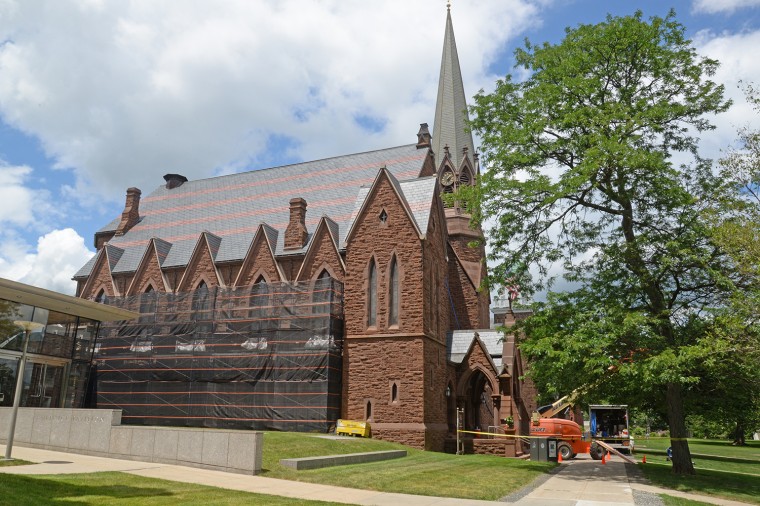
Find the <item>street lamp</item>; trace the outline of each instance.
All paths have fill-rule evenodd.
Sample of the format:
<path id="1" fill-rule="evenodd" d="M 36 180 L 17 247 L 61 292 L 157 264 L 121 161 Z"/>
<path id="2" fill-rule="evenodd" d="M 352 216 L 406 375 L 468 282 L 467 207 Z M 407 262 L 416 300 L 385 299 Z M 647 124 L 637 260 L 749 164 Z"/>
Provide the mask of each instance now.
<path id="1" fill-rule="evenodd" d="M 20 404 L 21 394 L 23 386 L 23 380 L 28 344 L 31 332 L 45 326 L 41 323 L 29 321 L 14 321 L 14 324 L 22 328 L 25 332 L 22 355 L 18 370 L 16 386 L 7 439 L 5 455 L 5 460 L 11 460 L 11 454 L 15 432 L 15 428 L 18 410 Z"/>

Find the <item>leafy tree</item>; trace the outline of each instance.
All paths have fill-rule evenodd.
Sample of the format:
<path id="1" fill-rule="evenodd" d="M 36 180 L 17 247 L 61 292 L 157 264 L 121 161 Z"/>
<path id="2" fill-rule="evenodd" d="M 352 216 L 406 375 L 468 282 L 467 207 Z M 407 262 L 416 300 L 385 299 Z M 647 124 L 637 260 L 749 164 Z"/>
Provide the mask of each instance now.
<path id="1" fill-rule="evenodd" d="M 738 143 L 720 162 L 720 176 L 725 188 L 722 201 L 718 201 L 707 213 L 712 223 L 713 240 L 724 249 L 733 269 L 739 276 L 736 282 L 738 288 L 718 316 L 710 333 L 715 351 L 710 358 L 715 370 L 706 371 L 702 387 L 708 389 L 710 397 L 714 400 L 710 410 L 704 410 L 707 415 L 733 425 L 731 433 L 735 444 L 744 444 L 746 432 L 760 429 L 760 320 L 760 209 L 760 131 L 745 127 L 739 130 Z M 745 87 L 746 98 L 756 111 L 760 113 L 760 100 L 753 85 Z"/>
<path id="2" fill-rule="evenodd" d="M 645 21 L 639 11 L 631 17 L 609 17 L 600 24 L 567 29 L 565 39 L 557 45 L 527 45 L 516 52 L 517 65 L 529 75 L 520 83 L 508 76 L 497 82 L 494 93 L 476 95 L 472 125 L 483 140 L 482 152 L 486 167 L 478 188 L 463 190 L 459 198 L 466 200 L 476 222 L 494 223 L 488 234 L 496 279 L 516 279 L 527 292 L 546 285 L 548 266 L 561 260 L 576 291 L 551 295 L 525 326 L 527 338 L 521 348 L 534 360 L 533 375 L 541 387 L 563 394 L 583 385 L 595 385 L 594 397 L 613 399 L 625 394 L 666 412 L 674 451 L 674 473 L 694 474 L 687 442 L 683 390 L 699 380 L 692 372 L 704 358 L 705 316 L 734 285 L 723 271 L 725 254 L 711 241 L 703 211 L 719 186 L 708 162 L 697 155 L 698 133 L 712 128 L 705 115 L 724 111 L 731 104 L 723 99 L 723 88 L 709 80 L 719 63 L 698 57 L 673 13 Z M 531 265 L 539 267 L 535 280 L 530 274 Z M 683 166 L 672 160 L 676 153 Z"/>

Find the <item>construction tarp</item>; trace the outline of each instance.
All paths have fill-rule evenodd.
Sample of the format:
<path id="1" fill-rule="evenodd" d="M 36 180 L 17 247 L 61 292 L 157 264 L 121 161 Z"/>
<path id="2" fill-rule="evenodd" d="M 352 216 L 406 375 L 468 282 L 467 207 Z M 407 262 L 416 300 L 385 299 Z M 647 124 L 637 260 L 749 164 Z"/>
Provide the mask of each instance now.
<path id="1" fill-rule="evenodd" d="M 97 372 L 97 407 L 123 409 L 123 423 L 154 425 L 191 426 L 301 431 L 328 431 L 340 416 L 343 324 L 343 292 L 341 284 L 329 278 L 307 283 L 260 283 L 248 289 L 204 289 L 178 294 L 149 292 L 139 296 L 107 299 L 107 303 L 138 311 L 142 314 L 137 321 L 104 323 L 101 327 L 94 362 Z"/>

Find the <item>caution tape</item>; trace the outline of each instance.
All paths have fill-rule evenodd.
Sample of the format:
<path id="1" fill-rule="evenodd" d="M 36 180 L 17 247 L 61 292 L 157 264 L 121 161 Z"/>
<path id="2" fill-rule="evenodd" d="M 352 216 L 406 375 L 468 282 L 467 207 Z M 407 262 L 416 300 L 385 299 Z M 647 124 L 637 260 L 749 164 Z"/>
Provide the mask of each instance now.
<path id="1" fill-rule="evenodd" d="M 569 441 L 576 440 L 580 440 L 579 438 L 570 436 L 555 436 L 550 434 L 542 435 L 528 435 L 506 434 L 477 431 L 459 430 L 456 432 L 463 433 L 480 435 L 501 437 L 510 438 L 525 438 L 529 439 L 533 438 L 540 439 L 544 439 L 548 437 L 553 437 L 557 439 L 567 440 Z"/>
<path id="2" fill-rule="evenodd" d="M 534 438 L 542 438 L 553 437 L 557 439 L 567 440 L 571 441 L 576 440 L 584 440 L 574 436 L 559 436 L 548 433 L 544 435 L 528 435 L 506 434 L 479 431 L 457 430 L 457 432 L 461 433 L 512 438 L 525 438 L 529 439 Z M 593 440 L 606 441 L 612 441 L 630 439 L 638 440 L 638 442 L 656 439 L 666 439 L 672 441 L 687 441 L 691 438 L 672 438 L 664 436 L 649 437 L 641 436 L 622 436 L 620 437 L 594 437 Z"/>

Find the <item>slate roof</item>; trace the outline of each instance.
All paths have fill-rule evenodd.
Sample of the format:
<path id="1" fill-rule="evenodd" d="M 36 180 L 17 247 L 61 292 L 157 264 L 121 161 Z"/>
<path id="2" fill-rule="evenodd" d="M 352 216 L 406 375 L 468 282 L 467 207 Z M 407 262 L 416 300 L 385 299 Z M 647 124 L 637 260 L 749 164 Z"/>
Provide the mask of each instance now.
<path id="1" fill-rule="evenodd" d="M 472 135 L 467 124 L 468 117 L 466 100 L 450 12 L 449 10 L 447 17 L 440 73 L 431 147 L 436 156 L 436 163 L 440 164 L 444 153 L 444 146 L 449 145 L 451 158 L 455 163 L 455 167 L 459 167 L 463 159 L 462 148 L 466 146 L 471 156 L 475 153 Z"/>
<path id="2" fill-rule="evenodd" d="M 475 333 L 478 333 L 480 339 L 485 346 L 494 363 L 498 370 L 501 370 L 502 364 L 503 342 L 502 344 L 503 333 L 492 329 L 483 329 L 479 330 L 461 330 L 451 331 L 447 333 L 447 344 L 448 360 L 457 364 L 461 364 L 465 357 L 474 339 Z"/>
<path id="3" fill-rule="evenodd" d="M 186 266 L 202 232 L 206 231 L 219 238 L 219 244 L 213 244 L 217 262 L 243 260 L 259 224 L 266 223 L 265 231 L 274 245 L 276 256 L 284 253 L 284 233 L 289 220 L 289 200 L 300 196 L 307 201 L 306 227 L 311 237 L 321 217 L 326 216 L 332 220 L 331 231 L 336 232 L 341 246 L 354 215 L 358 193 L 366 195 L 366 186 L 373 182 L 380 168 L 385 166 L 397 180 L 421 229 L 426 229 L 436 178 L 417 178 L 428 151 L 412 144 L 403 146 L 266 169 L 187 182 L 170 190 L 163 184 L 141 199 L 139 207 L 140 221 L 122 236 L 114 236 L 107 245 L 124 251 L 111 268 L 114 273 L 132 272 L 137 269 L 149 240 L 155 237 L 162 239 L 161 252 L 166 255 L 162 267 Z M 115 232 L 120 220 L 120 215 L 98 231 Z M 74 277 L 87 277 L 94 264 L 91 260 Z M 304 253 L 309 243 L 305 247 L 288 253 Z"/>

